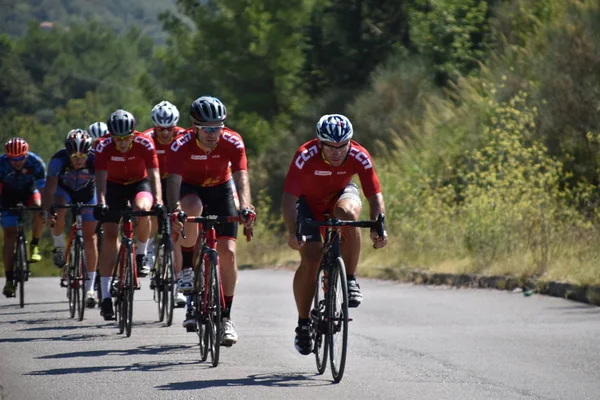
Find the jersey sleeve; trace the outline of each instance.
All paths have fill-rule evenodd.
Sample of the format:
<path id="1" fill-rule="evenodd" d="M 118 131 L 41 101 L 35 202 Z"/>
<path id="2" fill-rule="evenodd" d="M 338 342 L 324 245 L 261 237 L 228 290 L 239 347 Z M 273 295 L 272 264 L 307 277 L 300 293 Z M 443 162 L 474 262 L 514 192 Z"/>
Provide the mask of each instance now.
<path id="1" fill-rule="evenodd" d="M 53 157 L 50 161 L 48 169 L 47 176 L 58 176 L 60 172 L 64 165 L 62 159 L 59 157 Z"/>
<path id="2" fill-rule="evenodd" d="M 299 197 L 302 195 L 302 170 L 298 167 L 298 163 L 295 161 L 301 156 L 301 152 L 299 149 L 295 154 L 291 163 L 290 164 L 286 177 L 283 192 Z"/>
<path id="3" fill-rule="evenodd" d="M 105 153 L 101 151 L 100 152 L 98 148 L 99 144 L 96 149 L 95 154 L 94 167 L 95 171 L 106 171 L 107 169 L 107 159 Z"/>
<path id="4" fill-rule="evenodd" d="M 247 158 L 245 150 L 245 146 L 240 147 L 242 148 L 235 147 L 231 160 L 231 168 L 232 174 L 241 170 L 248 170 L 248 165 Z"/>
<path id="5" fill-rule="evenodd" d="M 34 176 L 36 188 L 41 189 L 45 188 L 46 180 L 46 167 L 45 163 L 42 158 L 34 154 L 30 154 L 35 157 L 36 161 L 34 169 Z"/>
<path id="6" fill-rule="evenodd" d="M 147 170 L 148 169 L 158 169 L 159 167 L 158 157 L 156 152 L 156 148 L 150 138 L 149 140 L 152 144 L 151 148 L 148 148 L 144 147 L 144 158 Z"/>
<path id="7" fill-rule="evenodd" d="M 380 181 L 375 171 L 373 161 L 370 155 L 366 149 L 361 148 L 355 157 L 358 162 L 358 174 L 365 197 L 368 198 L 381 192 Z"/>
<path id="8" fill-rule="evenodd" d="M 167 166 L 168 174 L 182 175 L 183 169 L 183 163 L 186 158 L 184 155 L 185 151 L 183 145 L 187 140 L 191 140 L 190 139 L 187 134 L 176 137 L 172 144 L 167 151 Z"/>

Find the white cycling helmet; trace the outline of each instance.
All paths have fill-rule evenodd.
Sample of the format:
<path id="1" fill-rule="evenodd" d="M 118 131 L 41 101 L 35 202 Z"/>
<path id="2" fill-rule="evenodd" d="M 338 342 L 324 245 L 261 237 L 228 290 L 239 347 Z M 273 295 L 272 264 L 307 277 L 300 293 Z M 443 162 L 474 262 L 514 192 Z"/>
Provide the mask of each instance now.
<path id="1" fill-rule="evenodd" d="M 108 128 L 105 122 L 95 122 L 89 126 L 88 131 L 89 135 L 91 136 L 92 140 L 96 140 L 105 135 L 108 133 Z"/>
<path id="2" fill-rule="evenodd" d="M 176 106 L 171 103 L 167 101 L 163 101 L 154 106 L 151 113 L 151 118 L 153 122 L 154 126 L 165 128 L 168 128 L 176 126 L 179 120 L 180 115 L 178 110 Z"/>
<path id="3" fill-rule="evenodd" d="M 316 133 L 319 140 L 329 142 L 333 142 L 337 143 L 351 139 L 353 135 L 353 128 L 349 119 L 343 115 L 338 114 L 323 115 L 318 122 L 316 128 Z"/>

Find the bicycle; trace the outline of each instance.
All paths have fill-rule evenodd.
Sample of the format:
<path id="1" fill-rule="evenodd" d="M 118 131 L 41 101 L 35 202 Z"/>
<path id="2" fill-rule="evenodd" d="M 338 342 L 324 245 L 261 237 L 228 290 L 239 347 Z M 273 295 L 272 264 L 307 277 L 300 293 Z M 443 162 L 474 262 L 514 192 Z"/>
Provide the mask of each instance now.
<path id="1" fill-rule="evenodd" d="M 93 287 L 98 299 L 99 299 L 98 303 L 98 307 L 101 307 L 101 302 L 103 298 L 101 286 L 101 276 L 99 268 L 99 261 L 96 267 L 96 275 L 95 281 Z M 102 248 L 103 236 L 102 221 L 97 221 L 96 229 L 95 231 L 97 239 L 97 246 L 98 254 L 101 254 Z"/>
<path id="2" fill-rule="evenodd" d="M 211 215 L 201 216 L 185 217 L 185 221 L 200 224 L 198 237 L 199 255 L 194 269 L 195 277 L 194 288 L 191 294 L 196 322 L 196 331 L 198 336 L 201 361 L 206 361 L 210 352 L 212 365 L 215 368 L 219 363 L 221 340 L 221 315 L 225 305 L 224 295 L 222 285 L 219 258 L 216 248 L 217 244 L 215 225 L 225 223 L 242 222 L 241 216 L 220 216 Z M 245 219 L 250 218 L 255 219 L 255 213 L 247 209 L 243 214 Z M 244 229 L 244 233 L 248 242 L 252 237 L 252 230 Z M 185 238 L 183 230 L 181 234 Z"/>
<path id="3" fill-rule="evenodd" d="M 313 300 L 313 308 L 310 313 L 314 345 L 313 352 L 315 353 L 317 370 L 320 375 L 326 370 L 328 354 L 333 378 L 336 383 L 340 382 L 344 374 L 348 342 L 348 324 L 350 320 L 348 310 L 348 291 L 345 265 L 341 255 L 339 230 L 343 227 L 375 228 L 379 236 L 383 236 L 384 228 L 384 215 L 380 213 L 376 220 L 348 221 L 331 218 L 327 215 L 325 221 L 315 221 L 311 219 L 299 219 L 296 224 L 296 236 L 298 241 L 302 240 L 302 226 L 313 227 L 326 227 L 323 257 L 317 274 L 315 294 Z"/>
<path id="4" fill-rule="evenodd" d="M 16 215 L 18 223 L 17 226 L 17 239 L 16 243 L 13 273 L 13 285 L 15 288 L 19 287 L 19 302 L 20 308 L 24 308 L 24 297 L 25 293 L 24 284 L 28 280 L 30 271 L 29 268 L 29 261 L 27 255 L 25 232 L 23 216 L 25 211 L 42 211 L 42 207 L 25 207 L 22 203 L 18 203 L 15 207 L 9 207 L 0 209 L 0 212 L 8 212 Z"/>
<path id="5" fill-rule="evenodd" d="M 158 213 L 154 210 L 150 211 L 134 211 L 130 205 L 126 205 L 122 211 L 122 227 L 121 242 L 118 253 L 117 261 L 113 269 L 110 287 L 111 296 L 115 298 L 115 316 L 118 323 L 119 334 L 125 332 L 127 337 L 131 337 L 132 325 L 134 291 L 140 289 L 135 262 L 135 247 L 133 239 L 133 226 L 132 217 L 154 216 Z"/>
<path id="6" fill-rule="evenodd" d="M 159 220 L 160 239 L 157 248 L 156 256 L 151 273 L 152 274 L 150 288 L 154 290 L 154 299 L 158 306 L 158 312 L 159 322 L 163 322 L 166 316 L 166 325 L 171 326 L 173 318 L 173 312 L 175 305 L 175 294 L 176 287 L 174 263 L 174 247 L 169 216 L 165 213 L 164 217 Z"/>
<path id="7" fill-rule="evenodd" d="M 86 305 L 86 291 L 85 284 L 88 279 L 87 264 L 82 228 L 83 224 L 81 213 L 82 209 L 87 208 L 95 208 L 95 204 L 72 203 L 74 204 L 56 205 L 51 206 L 50 211 L 53 225 L 56 217 L 55 210 L 60 209 L 70 209 L 73 221 L 69 235 L 69 239 L 65 250 L 66 258 L 61 281 L 61 287 L 67 287 L 68 295 L 70 318 L 74 318 L 77 311 L 78 320 L 82 321 L 84 316 Z"/>

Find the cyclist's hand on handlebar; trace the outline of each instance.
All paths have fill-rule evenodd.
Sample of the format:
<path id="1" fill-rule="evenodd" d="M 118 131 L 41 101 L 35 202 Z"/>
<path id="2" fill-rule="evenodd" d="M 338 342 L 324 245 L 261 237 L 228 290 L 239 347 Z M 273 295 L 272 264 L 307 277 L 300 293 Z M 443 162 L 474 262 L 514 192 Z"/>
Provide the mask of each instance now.
<path id="1" fill-rule="evenodd" d="M 306 237 L 302 235 L 302 241 L 298 241 L 296 236 L 296 232 L 288 234 L 288 244 L 291 248 L 295 250 L 299 250 L 306 242 Z"/>
<path id="2" fill-rule="evenodd" d="M 174 209 L 171 214 L 171 218 L 172 230 L 177 233 L 181 232 L 183 228 L 183 222 L 187 218 L 186 214 L 179 209 Z"/>
<path id="3" fill-rule="evenodd" d="M 378 235 L 377 231 L 373 230 L 371 230 L 370 235 L 371 239 L 373 242 L 373 247 L 376 249 L 382 248 L 387 244 L 388 238 L 387 232 L 384 230 L 382 238 Z"/>
<path id="4" fill-rule="evenodd" d="M 108 211 L 108 208 L 106 204 L 98 204 L 94 207 L 93 214 L 94 219 L 98 220 L 99 221 L 103 220 Z"/>
<path id="5" fill-rule="evenodd" d="M 254 224 L 256 220 L 256 213 L 253 208 L 246 208 L 242 209 L 239 211 L 239 215 L 243 222 L 244 227 L 247 229 L 251 229 Z"/>
<path id="6" fill-rule="evenodd" d="M 153 210 L 157 213 L 157 217 L 158 219 L 162 219 L 166 217 L 167 215 L 167 208 L 162 204 L 156 204 L 153 206 Z"/>

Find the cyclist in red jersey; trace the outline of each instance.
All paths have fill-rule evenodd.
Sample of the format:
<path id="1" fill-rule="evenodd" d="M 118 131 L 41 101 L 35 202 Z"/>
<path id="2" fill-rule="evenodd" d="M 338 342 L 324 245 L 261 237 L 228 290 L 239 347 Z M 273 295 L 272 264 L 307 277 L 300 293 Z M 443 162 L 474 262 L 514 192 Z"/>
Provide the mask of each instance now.
<path id="1" fill-rule="evenodd" d="M 238 215 L 230 180 L 233 176 L 238 193 L 241 210 L 247 211 L 252 209 L 246 156 L 244 144 L 240 135 L 224 125 L 227 116 L 225 106 L 216 98 L 208 96 L 201 96 L 192 103 L 190 113 L 193 126 L 172 145 L 169 161 L 168 192 L 170 205 L 174 206 L 177 213 L 180 207 L 187 215 Z M 222 317 L 222 344 L 230 346 L 238 340 L 231 317 L 231 310 L 237 278 L 236 251 L 237 223 L 220 225 L 216 228 L 225 302 L 225 308 Z M 194 248 L 198 235 L 198 224 L 185 224 L 186 239 L 180 237 L 176 245 L 177 251 L 181 251 L 183 270 L 178 281 L 178 290 L 187 293 L 193 288 L 193 264 Z M 195 326 L 194 316 L 189 309 L 183 326 L 189 330 Z M 244 225 L 251 229 L 254 218 L 247 218 Z M 175 222 L 174 229 L 179 231 L 181 223 Z"/>
<path id="2" fill-rule="evenodd" d="M 362 186 L 363 192 L 369 203 L 371 219 L 375 219 L 380 213 L 384 213 L 384 202 L 378 178 L 374 170 L 373 162 L 367 150 L 352 139 L 353 133 L 352 125 L 348 118 L 339 114 L 321 116 L 316 128 L 317 138 L 303 144 L 297 151 L 289 168 L 284 186 L 282 204 L 284 221 L 288 232 L 288 243 L 290 247 L 300 252 L 301 260 L 300 265 L 295 274 L 293 288 L 299 317 L 295 340 L 295 347 L 301 354 L 308 355 L 312 350 L 312 343 L 309 314 L 314 293 L 314 284 L 322 255 L 322 240 L 320 230 L 307 228 L 303 232 L 302 242 L 297 241 L 295 230 L 297 215 L 323 221 L 325 212 L 340 220 L 358 220 L 362 206 L 358 186 L 350 180 L 354 175 L 358 175 Z M 359 228 L 346 228 L 341 246 L 342 256 L 346 265 L 349 297 L 349 307 L 358 307 L 362 300 L 360 288 L 356 281 L 356 274 L 361 246 L 361 234 Z M 373 229 L 370 235 L 376 249 L 387 245 L 387 233 L 381 238 Z"/>
<path id="3" fill-rule="evenodd" d="M 152 139 L 157 152 L 160 173 L 163 203 L 167 200 L 166 188 L 167 188 L 166 180 L 168 173 L 168 155 L 173 142 L 186 129 L 176 125 L 179 120 L 180 114 L 176 106 L 167 101 L 162 101 L 154 106 L 151 112 L 151 118 L 154 126 L 141 133 Z M 147 255 L 148 263 L 151 267 L 154 265 L 154 254 L 153 239 L 158 230 L 158 222 L 156 217 L 151 217 L 151 227 L 150 238 L 148 242 L 148 251 Z M 178 306 L 183 307 L 186 303 L 186 298 L 182 293 L 178 292 L 176 302 Z M 151 289 L 156 288 L 153 280 L 150 284 Z"/>
<path id="4" fill-rule="evenodd" d="M 103 246 L 99 264 L 103 297 L 101 305 L 101 313 L 106 321 L 114 318 L 110 291 L 111 270 L 117 261 L 119 225 L 123 205 L 129 201 L 134 210 L 149 211 L 154 204 L 162 204 L 162 195 L 156 150 L 152 141 L 135 130 L 136 121 L 133 115 L 125 110 L 118 110 L 113 112 L 107 122 L 110 136 L 100 138 L 96 146 L 95 170 L 98 206 L 94 211 L 94 218 L 104 221 L 104 233 Z M 139 276 L 146 276 L 149 271 L 146 258 L 147 243 L 150 231 L 150 217 L 139 217 L 137 221 L 136 233 L 137 241 L 136 262 Z"/>

